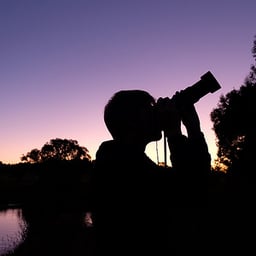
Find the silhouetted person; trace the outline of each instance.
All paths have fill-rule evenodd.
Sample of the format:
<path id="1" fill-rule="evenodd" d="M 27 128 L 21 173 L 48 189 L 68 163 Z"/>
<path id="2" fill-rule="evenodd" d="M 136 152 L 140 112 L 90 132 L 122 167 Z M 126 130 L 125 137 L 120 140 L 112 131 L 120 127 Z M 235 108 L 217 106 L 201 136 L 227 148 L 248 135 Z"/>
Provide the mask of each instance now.
<path id="1" fill-rule="evenodd" d="M 205 139 L 200 127 L 200 122 L 194 105 L 189 105 L 177 108 L 176 100 L 179 95 L 178 91 L 172 98 L 161 98 L 156 101 L 148 92 L 140 90 L 123 90 L 114 94 L 105 107 L 104 120 L 107 127 L 112 136 L 113 140 L 103 142 L 97 150 L 93 180 L 94 191 L 93 212 L 93 218 L 97 239 L 97 255 L 162 255 L 182 255 L 190 251 L 196 240 L 194 231 L 198 228 L 197 222 L 205 213 L 207 202 L 207 176 L 210 171 L 210 157 Z M 151 142 L 160 140 L 164 132 L 167 139 L 172 167 L 165 167 L 158 165 L 149 158 L 145 153 L 146 146 Z M 187 135 L 182 135 L 181 123 L 186 127 Z M 203 241 L 197 241 L 198 245 Z"/>

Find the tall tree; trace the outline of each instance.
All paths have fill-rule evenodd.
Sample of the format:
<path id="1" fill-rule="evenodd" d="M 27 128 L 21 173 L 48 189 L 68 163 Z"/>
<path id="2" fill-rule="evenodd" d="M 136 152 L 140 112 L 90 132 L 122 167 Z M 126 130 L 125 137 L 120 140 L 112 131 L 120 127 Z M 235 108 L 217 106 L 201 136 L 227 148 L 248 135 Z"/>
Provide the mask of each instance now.
<path id="1" fill-rule="evenodd" d="M 81 160 L 86 159 L 91 160 L 91 157 L 87 148 L 85 147 L 80 146 L 76 140 L 55 138 L 57 139 L 51 139 L 50 142 L 45 143 L 41 149 L 42 150 L 34 149 L 32 150 L 25 155 L 22 156 L 21 159 L 24 162 L 36 163 L 43 162 L 49 160 Z"/>
<path id="2" fill-rule="evenodd" d="M 234 89 L 225 95 L 221 95 L 217 108 L 213 109 L 210 115 L 213 123 L 213 129 L 217 138 L 217 144 L 218 150 L 217 155 L 218 157 L 216 162 L 217 167 L 226 169 L 229 172 L 242 172 L 244 173 L 251 169 L 250 166 L 253 160 L 256 156 L 256 124 L 255 120 L 256 116 L 256 67 L 254 63 L 251 67 L 249 74 L 245 79 L 244 83 L 238 90 Z M 252 53 L 256 62 L 256 35 L 252 49 Z"/>

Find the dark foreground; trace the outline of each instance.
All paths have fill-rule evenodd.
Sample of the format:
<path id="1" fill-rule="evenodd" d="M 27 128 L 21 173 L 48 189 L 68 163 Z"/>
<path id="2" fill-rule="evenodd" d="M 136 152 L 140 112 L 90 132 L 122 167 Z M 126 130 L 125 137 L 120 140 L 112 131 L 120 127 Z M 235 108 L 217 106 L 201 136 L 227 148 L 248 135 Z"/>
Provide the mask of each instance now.
<path id="1" fill-rule="evenodd" d="M 193 222 L 193 218 L 187 218 L 182 224 L 180 221 L 180 231 L 177 232 L 177 240 L 174 246 L 178 249 L 171 256 L 185 256 L 192 254 L 208 256 L 209 255 L 219 256 L 224 255 L 232 255 L 235 253 L 241 255 L 255 255 L 256 251 L 254 244 L 255 216 L 253 209 L 229 208 L 209 208 L 198 214 L 202 217 L 198 227 Z M 77 256 L 97 256 L 96 251 L 95 232 L 94 227 L 86 224 L 84 212 L 65 210 L 56 214 L 48 212 L 26 209 L 23 214 L 29 221 L 29 225 L 24 242 L 7 256 L 44 256 L 48 255 Z M 186 218 L 188 212 L 184 211 L 180 211 L 176 216 L 178 218 Z M 128 240 L 131 234 L 126 235 Z"/>

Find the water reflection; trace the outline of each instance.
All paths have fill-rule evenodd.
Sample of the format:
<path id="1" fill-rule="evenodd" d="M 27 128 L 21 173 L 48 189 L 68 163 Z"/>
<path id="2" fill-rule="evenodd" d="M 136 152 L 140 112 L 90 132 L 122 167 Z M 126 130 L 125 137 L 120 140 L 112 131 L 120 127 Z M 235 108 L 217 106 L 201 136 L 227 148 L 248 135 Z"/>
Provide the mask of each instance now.
<path id="1" fill-rule="evenodd" d="M 8 255 L 11 256 L 38 256 L 51 254 L 54 255 L 77 255 L 94 255 L 95 245 L 93 224 L 91 216 L 91 213 L 82 209 L 60 209 L 53 207 L 44 207 L 25 207 L 12 209 L 0 210 L 0 256 Z"/>
<path id="2" fill-rule="evenodd" d="M 85 215 L 84 222 L 87 227 L 93 227 L 93 223 L 92 216 L 91 212 L 86 212 Z"/>
<path id="3" fill-rule="evenodd" d="M 0 210 L 0 255 L 3 255 L 14 250 L 21 242 L 23 242 L 26 236 L 27 225 L 22 216 L 22 210 L 19 208 L 8 208 L 10 209 Z"/>

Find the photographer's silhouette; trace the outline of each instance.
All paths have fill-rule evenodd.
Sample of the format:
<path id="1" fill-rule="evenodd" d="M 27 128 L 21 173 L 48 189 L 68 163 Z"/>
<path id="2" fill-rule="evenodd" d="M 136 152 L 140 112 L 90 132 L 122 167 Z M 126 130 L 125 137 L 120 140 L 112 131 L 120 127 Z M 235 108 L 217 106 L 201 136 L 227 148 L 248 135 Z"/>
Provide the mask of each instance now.
<path id="1" fill-rule="evenodd" d="M 114 94 L 105 107 L 104 116 L 105 123 L 114 140 L 103 142 L 97 150 L 93 180 L 94 197 L 92 213 L 97 239 L 97 255 L 145 255 L 149 254 L 162 255 L 175 255 L 178 251 L 180 255 L 187 250 L 191 250 L 196 240 L 199 214 L 203 213 L 207 203 L 206 197 L 207 191 L 207 176 L 210 171 L 210 156 L 205 139 L 200 127 L 200 122 L 194 104 L 184 102 L 182 108 L 175 103 L 181 93 L 177 92 L 172 98 L 162 98 L 155 100 L 148 92 L 140 90 L 123 90 Z M 147 144 L 161 139 L 163 132 L 167 139 L 170 152 L 171 167 L 159 166 L 145 154 Z M 187 135 L 182 135 L 181 123 L 186 127 Z"/>

